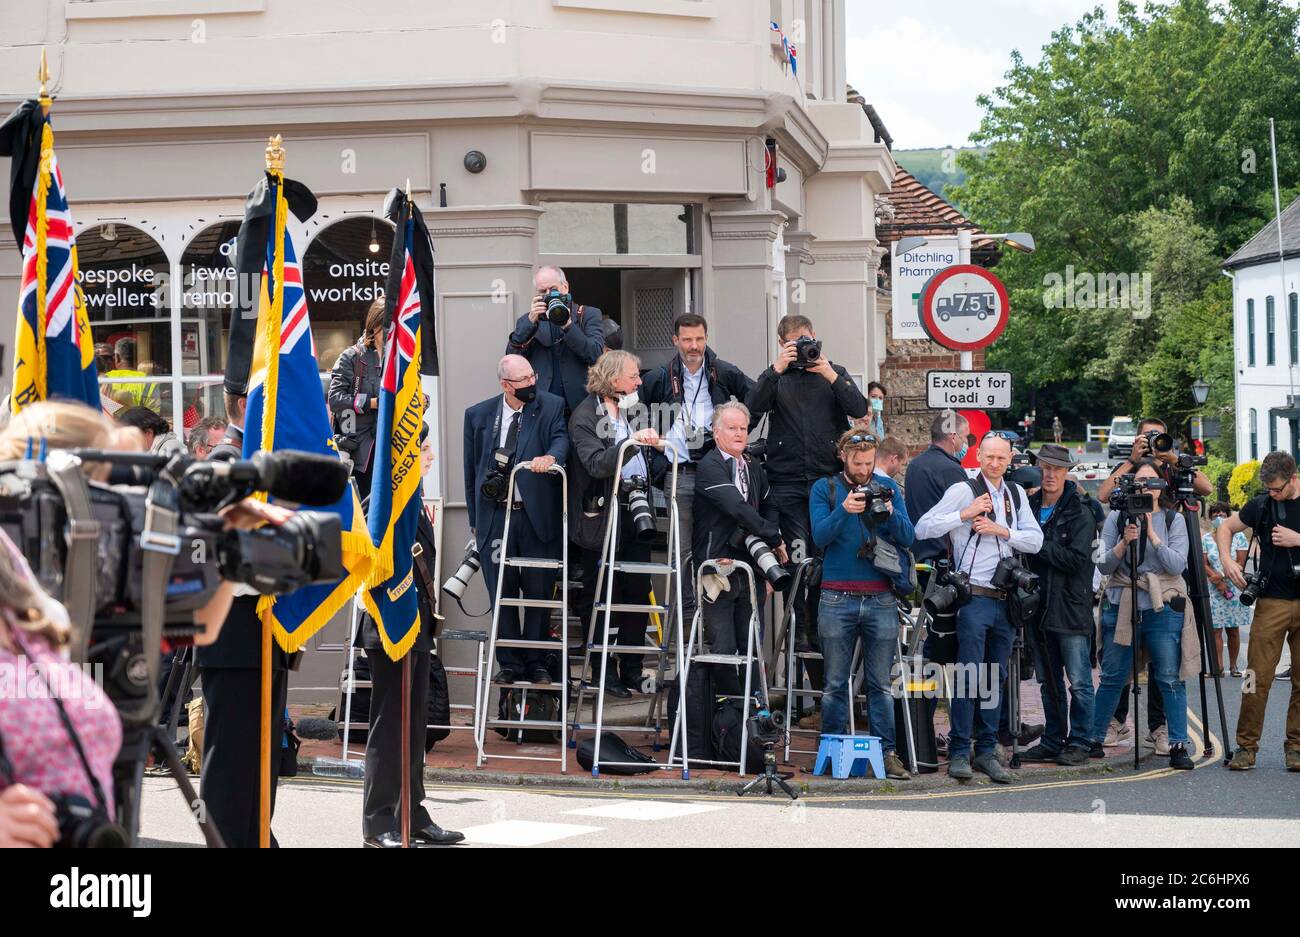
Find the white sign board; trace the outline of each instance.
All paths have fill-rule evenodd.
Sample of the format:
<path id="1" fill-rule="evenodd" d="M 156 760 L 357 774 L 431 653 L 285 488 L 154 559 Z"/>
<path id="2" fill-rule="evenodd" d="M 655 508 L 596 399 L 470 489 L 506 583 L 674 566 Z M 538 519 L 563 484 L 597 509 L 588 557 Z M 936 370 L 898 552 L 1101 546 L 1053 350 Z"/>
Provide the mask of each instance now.
<path id="1" fill-rule="evenodd" d="M 1012 373 L 1007 372 L 944 371 L 930 370 L 926 376 L 927 406 L 933 409 L 966 409 L 989 410 L 1011 409 L 1012 401 Z"/>
<path id="2" fill-rule="evenodd" d="M 891 258 L 892 309 L 892 339 L 929 339 L 920 322 L 918 304 L 921 288 L 932 275 L 942 269 L 960 263 L 957 237 L 927 237 L 927 243 L 905 254 L 892 253 Z"/>

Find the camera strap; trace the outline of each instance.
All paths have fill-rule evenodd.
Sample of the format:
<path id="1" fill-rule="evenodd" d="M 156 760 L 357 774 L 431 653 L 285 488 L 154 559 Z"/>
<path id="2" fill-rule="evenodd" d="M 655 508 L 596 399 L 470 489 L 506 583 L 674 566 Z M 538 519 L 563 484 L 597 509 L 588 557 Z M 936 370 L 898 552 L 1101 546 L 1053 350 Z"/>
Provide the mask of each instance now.
<path id="1" fill-rule="evenodd" d="M 93 517 L 88 486 L 78 458 L 61 452 L 54 452 L 46 461 L 47 475 L 62 497 L 67 515 L 67 559 L 63 579 L 63 602 L 68 612 L 72 628 L 71 647 L 73 661 L 85 661 L 96 606 L 97 554 L 101 524 Z"/>

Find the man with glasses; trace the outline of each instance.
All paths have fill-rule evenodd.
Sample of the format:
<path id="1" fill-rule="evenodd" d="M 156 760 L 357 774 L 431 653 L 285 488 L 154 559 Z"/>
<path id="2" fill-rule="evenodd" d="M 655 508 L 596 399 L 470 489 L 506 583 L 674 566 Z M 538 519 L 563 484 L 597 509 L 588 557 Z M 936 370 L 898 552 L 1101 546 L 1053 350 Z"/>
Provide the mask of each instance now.
<path id="1" fill-rule="evenodd" d="M 1282 452 L 1270 452 L 1261 463 L 1260 478 L 1268 492 L 1255 498 L 1217 527 L 1214 535 L 1225 576 L 1240 589 L 1247 588 L 1247 581 L 1231 547 L 1232 535 L 1251 527 L 1261 550 L 1256 576 L 1258 594 L 1247 653 L 1247 679 L 1244 683 L 1236 737 L 1238 747 L 1229 764 L 1230 770 L 1247 771 L 1255 766 L 1269 692 L 1280 660 L 1283 641 L 1288 642 L 1293 663 L 1300 655 L 1300 481 L 1294 457 Z M 1300 772 L 1300 684 L 1292 681 L 1283 754 L 1287 771 Z"/>
<path id="2" fill-rule="evenodd" d="M 561 555 L 561 482 L 549 469 L 566 461 L 569 449 L 564 400 L 537 388 L 538 377 L 527 360 L 517 354 L 502 357 L 496 371 L 503 392 L 466 410 L 464 424 L 464 480 L 471 532 L 474 536 L 489 597 L 495 603 L 500 555 L 558 559 Z M 521 677 L 533 684 L 548 685 L 551 681 L 542 649 L 498 647 L 497 660 L 501 668 L 495 680 L 512 684 Z M 551 599 L 556 569 L 506 566 L 501 596 Z M 503 605 L 498 617 L 498 636 L 502 639 L 545 640 L 549 611 L 539 608 L 525 608 L 521 630 L 518 607 Z M 507 482 L 514 465 L 527 463 L 531 471 L 517 475 L 513 496 L 507 500 Z M 508 554 L 501 543 L 507 511 L 512 513 Z"/>
<path id="3" fill-rule="evenodd" d="M 506 353 L 524 356 L 537 372 L 540 390 L 564 398 L 568 414 L 586 398 L 587 369 L 595 363 L 605 350 L 606 336 L 600 309 L 574 301 L 564 270 L 552 265 L 541 265 L 534 273 L 534 291 L 528 312 L 521 316 L 509 336 Z"/>

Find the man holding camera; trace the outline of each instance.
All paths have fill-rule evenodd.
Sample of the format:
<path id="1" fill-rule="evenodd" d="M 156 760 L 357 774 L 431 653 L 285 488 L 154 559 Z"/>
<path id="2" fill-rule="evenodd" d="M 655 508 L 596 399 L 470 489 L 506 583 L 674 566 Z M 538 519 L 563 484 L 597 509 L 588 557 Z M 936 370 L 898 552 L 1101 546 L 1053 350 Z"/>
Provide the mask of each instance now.
<path id="1" fill-rule="evenodd" d="M 534 275 L 535 290 L 529 312 L 519 318 L 516 327 L 509 337 L 506 353 L 525 357 L 536 373 L 539 389 L 566 400 L 566 417 L 584 400 L 588 368 L 595 363 L 604 351 L 605 336 L 600 309 L 574 303 L 564 271 L 554 265 L 539 266 Z"/>
<path id="2" fill-rule="evenodd" d="M 1039 577 L 1039 591 L 1043 597 L 1039 616 L 1027 625 L 1027 636 L 1032 650 L 1044 707 L 1045 727 L 1041 742 L 1022 755 L 1025 761 L 1076 766 L 1086 763 L 1090 754 L 1094 696 L 1091 667 L 1092 605 L 1094 566 L 1092 557 L 1096 526 L 1093 514 L 1080 498 L 1076 484 L 1068 479 L 1068 471 L 1075 463 L 1066 447 L 1046 443 L 1037 454 L 1037 468 L 1041 473 L 1041 487 L 1029 497 L 1030 509 L 1042 528 L 1043 545 L 1029 560 L 1029 566 Z M 1069 681 L 1069 704 L 1066 708 L 1065 679 Z"/>
<path id="3" fill-rule="evenodd" d="M 555 559 L 561 558 L 561 482 L 550 468 L 567 460 L 569 449 L 562 398 L 538 390 L 538 377 L 527 360 L 518 355 L 504 355 L 496 370 L 502 392 L 466 410 L 463 449 L 465 489 L 470 522 L 490 598 L 495 603 L 500 555 Z M 513 683 L 521 676 L 530 683 L 547 685 L 551 682 L 542 648 L 497 647 L 498 682 Z M 555 569 L 506 565 L 502 579 L 502 596 L 549 600 L 557 574 Z M 506 605 L 497 614 L 499 639 L 540 641 L 546 638 L 549 616 L 547 608 L 524 608 L 522 630 L 518 606 Z M 507 504 L 510 474 L 518 464 L 527 464 L 530 471 L 516 475 L 513 496 Z M 511 512 L 511 543 L 497 549 L 504 532 L 507 512 Z"/>
<path id="4" fill-rule="evenodd" d="M 737 559 L 753 567 L 756 589 L 761 590 L 765 574 L 753 552 L 771 549 L 782 564 L 788 560 L 777 520 L 777 513 L 762 464 L 745 453 L 751 414 L 743 404 L 733 400 L 717 404 L 710 421 L 716 446 L 699 459 L 695 490 L 695 555 L 702 560 L 722 560 L 713 581 L 717 594 L 704 596 L 703 622 L 710 649 L 715 654 L 732 655 L 745 652 L 748 646 L 748 629 L 754 610 L 750 603 L 747 578 L 731 574 L 730 568 Z M 734 695 L 743 692 L 743 684 L 732 669 L 714 679 L 717 692 Z M 763 591 L 757 592 L 761 612 Z M 757 538 L 757 542 L 745 543 L 747 537 Z"/>
<path id="5" fill-rule="evenodd" d="M 1021 486 L 1003 481 L 1011 459 L 1011 445 L 1006 439 L 990 434 L 981 441 L 979 452 L 980 475 L 952 485 L 940 501 L 917 522 L 915 533 L 921 539 L 948 536 L 955 570 L 968 574 L 970 597 L 956 612 L 957 664 L 968 685 L 952 701 L 949 747 L 949 776 L 963 781 L 973 778 L 972 766 L 998 783 L 1011 783 L 1012 777 L 995 758 L 1000 708 L 996 699 L 981 700 L 977 708 L 971 676 L 985 669 L 987 685 L 1004 686 L 1014 634 L 1008 603 L 1028 573 L 1015 555 L 1038 553 L 1044 537 Z M 975 744 L 973 763 L 969 753 L 973 733 Z"/>
<path id="6" fill-rule="evenodd" d="M 1269 692 L 1278 666 L 1284 640 L 1289 644 L 1292 662 L 1300 658 L 1300 550 L 1300 481 L 1295 460 L 1284 452 L 1270 452 L 1261 463 L 1260 478 L 1268 492 L 1249 501 L 1241 510 L 1219 525 L 1214 534 L 1225 576 L 1241 589 L 1243 604 L 1248 596 L 1257 599 L 1248 646 L 1247 671 L 1254 676 L 1253 688 L 1248 680 L 1244 684 L 1237 730 L 1237 749 L 1229 764 L 1231 770 L 1246 771 L 1255 766 Z M 1288 771 L 1300 771 L 1300 684 L 1293 679 L 1286 721 L 1285 764 Z M 1251 527 L 1262 551 L 1256 574 L 1246 578 L 1231 549 L 1232 535 Z"/>
<path id="7" fill-rule="evenodd" d="M 892 480 L 875 474 L 876 437 L 859 430 L 848 430 L 838 442 L 838 452 L 845 469 L 837 475 L 815 482 L 810 495 L 811 536 L 824 555 L 818 626 L 825 670 L 822 733 L 841 734 L 847 731 L 852 659 L 856 642 L 861 639 L 871 732 L 881 738 L 886 776 L 893 779 L 911 778 L 897 754 L 891 675 L 899 631 L 898 606 L 892 584 L 904 575 L 907 561 L 897 550 L 912 545 L 914 533 L 900 490 Z"/>
<path id="8" fill-rule="evenodd" d="M 581 622 L 587 624 L 597 597 L 594 593 L 611 503 L 617 499 L 619 518 L 616 560 L 648 564 L 653 536 L 653 513 L 646 519 L 650 485 L 662 478 L 668 460 L 653 448 L 663 445 L 656 430 L 644 425 L 647 410 L 639 404 L 640 361 L 633 353 L 617 350 L 604 353 L 590 370 L 587 384 L 590 394 L 571 414 L 569 429 L 573 457 L 570 461 L 570 518 L 577 518 L 573 539 L 581 550 L 583 594 L 574 605 Z M 606 682 L 606 694 L 627 699 L 641 687 L 643 654 L 619 653 Z M 606 575 L 613 575 L 613 604 L 648 604 L 652 584 L 647 573 L 605 570 Z M 612 624 L 618 627 L 617 644 L 630 647 L 646 646 L 647 612 L 614 612 Z M 619 449 L 629 437 L 637 442 L 619 467 Z M 597 620 L 596 643 L 602 642 L 603 618 Z M 603 667 L 607 652 L 600 653 L 596 666 Z M 593 672 L 593 685 L 599 680 L 598 673 Z"/>
<path id="9" fill-rule="evenodd" d="M 853 420 L 867 415 L 867 400 L 844 368 L 833 364 L 823 355 L 810 320 L 800 315 L 787 315 L 777 325 L 779 351 L 771 366 L 760 375 L 745 401 L 754 418 L 771 414 L 766 443 L 766 468 L 780 519 L 781 530 L 795 563 L 818 553 L 810 535 L 809 492 L 814 482 L 840 471 L 835 443 Z M 803 596 L 786 596 L 798 613 L 797 649 L 812 650 L 817 622 L 818 573 L 814 570 Z"/>
<path id="10" fill-rule="evenodd" d="M 672 432 L 684 442 L 690 461 L 680 465 L 677 502 L 683 562 L 682 575 L 683 615 L 689 619 L 695 608 L 693 565 L 693 505 L 695 497 L 697 465 L 715 447 L 711 430 L 715 408 L 729 399 L 743 402 L 754 384 L 736 365 L 720 359 L 707 344 L 707 322 L 700 316 L 686 312 L 674 319 L 672 343 L 678 352 L 669 363 L 651 371 L 645 376 L 641 391 L 643 402 L 650 408 L 655 427 L 666 436 Z M 658 409 L 666 407 L 666 420 Z"/>

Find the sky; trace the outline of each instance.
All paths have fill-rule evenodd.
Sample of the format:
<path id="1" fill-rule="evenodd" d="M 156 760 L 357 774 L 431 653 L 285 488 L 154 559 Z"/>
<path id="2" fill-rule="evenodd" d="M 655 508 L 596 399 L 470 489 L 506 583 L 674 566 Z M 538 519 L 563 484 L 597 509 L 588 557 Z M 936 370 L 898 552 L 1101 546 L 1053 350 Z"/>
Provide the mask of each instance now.
<path id="1" fill-rule="evenodd" d="M 969 135 L 978 128 L 982 114 L 974 99 L 1003 83 L 1013 49 L 1018 49 L 1028 64 L 1036 63 L 1052 32 L 1099 5 L 1113 17 L 1119 0 L 850 0 L 846 4 L 847 81 L 876 108 L 899 149 L 967 145 Z"/>

